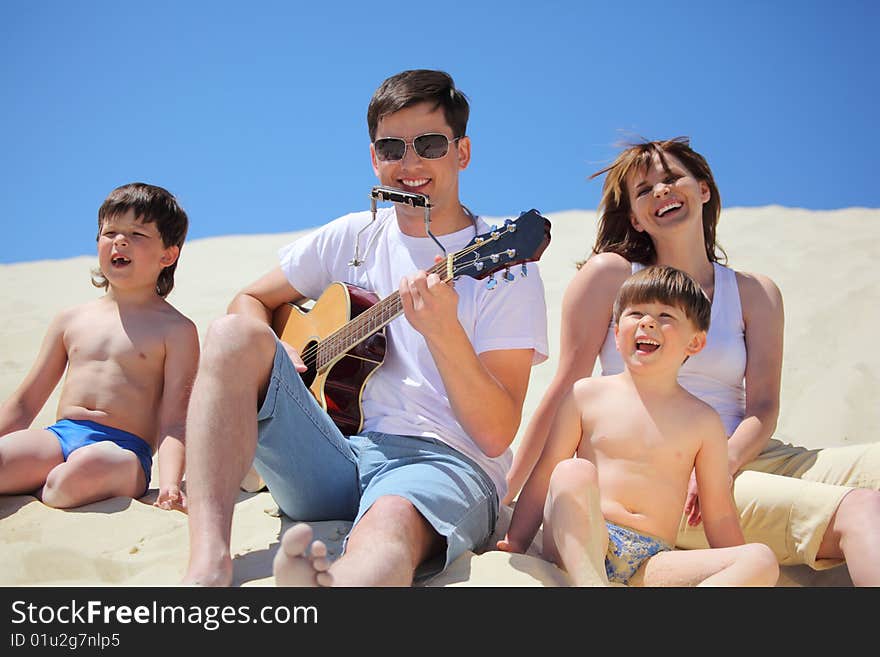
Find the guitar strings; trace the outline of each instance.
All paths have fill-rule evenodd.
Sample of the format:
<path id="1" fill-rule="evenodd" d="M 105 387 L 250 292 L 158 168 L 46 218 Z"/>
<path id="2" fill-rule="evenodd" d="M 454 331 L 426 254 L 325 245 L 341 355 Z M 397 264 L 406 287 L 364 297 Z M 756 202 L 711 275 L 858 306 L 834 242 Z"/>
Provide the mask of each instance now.
<path id="1" fill-rule="evenodd" d="M 301 355 L 305 364 L 320 369 L 325 363 L 320 362 L 322 354 L 331 353 L 331 357 L 323 360 L 329 361 L 341 352 L 347 351 L 380 328 L 394 319 L 402 310 L 399 292 L 395 292 L 373 306 L 346 325 L 333 333 L 323 340 L 305 349 Z M 456 259 L 471 252 L 485 244 L 473 246 L 453 255 L 453 277 L 462 270 L 473 265 L 474 263 L 492 259 L 496 254 L 485 256 L 456 267 Z M 441 262 L 432 267 L 428 272 L 439 274 L 445 281 L 446 263 Z M 378 324 L 374 321 L 377 314 L 383 320 Z M 368 329 L 364 334 L 363 329 Z"/>
<path id="2" fill-rule="evenodd" d="M 395 318 L 403 310 L 398 290 L 370 308 L 346 325 L 303 352 L 309 360 L 309 364 L 314 364 L 320 357 L 322 352 L 329 351 L 333 354 L 346 351 Z M 427 271 L 441 275 L 441 280 L 445 280 L 446 268 L 446 262 L 440 262 Z M 453 264 L 457 258 L 473 251 L 476 245 L 453 255 Z M 457 274 L 463 267 L 453 268 L 453 275 Z M 377 315 L 382 319 L 378 326 L 375 321 Z M 316 367 L 320 368 L 321 364 L 317 362 Z M 472 265 L 469 261 L 465 266 Z"/>
<path id="3" fill-rule="evenodd" d="M 303 351 L 301 357 L 306 365 L 320 369 L 321 365 L 317 362 L 322 353 L 344 351 L 350 348 L 385 324 L 391 321 L 402 309 L 399 292 L 396 291 L 359 315 L 343 327 L 332 333 L 323 340 L 312 345 Z M 441 263 L 430 269 L 429 273 L 445 274 L 445 263 Z M 357 338 L 351 345 L 345 347 L 345 343 L 351 340 L 352 335 Z M 359 335 L 359 331 L 365 328 L 370 329 L 366 335 Z M 378 326 L 374 326 L 377 315 L 383 320 Z"/>
<path id="4" fill-rule="evenodd" d="M 398 316 L 403 311 L 399 291 L 396 291 L 369 308 L 347 324 L 333 332 L 323 340 L 307 347 L 300 356 L 307 367 L 320 370 L 324 363 L 319 362 L 321 355 L 330 351 L 333 355 L 348 350 Z M 476 263 L 491 259 L 498 254 L 486 256 L 458 265 L 458 259 L 473 252 L 489 243 L 498 239 L 500 235 L 488 238 L 481 243 L 471 245 L 453 255 L 453 277 L 462 270 Z M 443 282 L 447 281 L 447 263 L 443 261 L 434 265 L 427 273 L 437 273 Z M 377 326 L 375 321 L 377 314 L 381 320 Z"/>

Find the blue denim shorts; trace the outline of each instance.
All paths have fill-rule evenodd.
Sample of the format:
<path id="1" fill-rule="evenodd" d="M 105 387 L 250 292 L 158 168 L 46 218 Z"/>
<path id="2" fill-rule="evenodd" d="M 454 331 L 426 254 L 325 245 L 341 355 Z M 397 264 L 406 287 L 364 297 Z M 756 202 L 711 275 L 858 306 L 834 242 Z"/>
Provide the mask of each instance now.
<path id="1" fill-rule="evenodd" d="M 418 568 L 416 579 L 423 579 L 439 572 L 467 550 L 479 551 L 485 547 L 494 530 L 498 515 L 498 496 L 490 477 L 469 457 L 434 438 L 366 432 L 360 435 L 344 436 L 314 398 L 279 342 L 267 392 L 258 414 L 258 440 L 254 465 L 283 513 L 296 521 L 341 520 L 357 522 L 379 497 L 392 495 L 407 498 L 447 542 L 445 558 L 434 559 Z"/>

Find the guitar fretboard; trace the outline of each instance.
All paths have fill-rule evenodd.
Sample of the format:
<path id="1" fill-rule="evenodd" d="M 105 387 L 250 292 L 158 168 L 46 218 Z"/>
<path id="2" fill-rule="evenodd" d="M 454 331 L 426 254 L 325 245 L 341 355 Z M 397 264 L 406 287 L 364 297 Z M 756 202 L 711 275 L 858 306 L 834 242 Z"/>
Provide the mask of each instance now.
<path id="1" fill-rule="evenodd" d="M 332 363 L 337 357 L 346 352 L 382 328 L 404 312 L 399 292 L 395 291 L 366 310 L 323 340 L 317 346 L 317 364 L 318 371 Z M 443 261 L 430 268 L 427 272 L 438 274 L 442 282 L 448 280 L 447 262 Z"/>

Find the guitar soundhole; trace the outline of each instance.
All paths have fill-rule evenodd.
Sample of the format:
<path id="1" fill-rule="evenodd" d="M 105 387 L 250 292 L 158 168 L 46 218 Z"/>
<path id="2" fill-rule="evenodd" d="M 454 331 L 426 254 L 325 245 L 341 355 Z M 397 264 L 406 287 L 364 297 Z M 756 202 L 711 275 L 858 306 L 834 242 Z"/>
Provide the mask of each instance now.
<path id="1" fill-rule="evenodd" d="M 306 371 L 301 373 L 301 376 L 307 388 L 311 386 L 317 375 L 317 363 L 315 355 L 317 348 L 317 341 L 311 341 L 303 347 L 302 354 L 303 360 L 307 367 Z"/>

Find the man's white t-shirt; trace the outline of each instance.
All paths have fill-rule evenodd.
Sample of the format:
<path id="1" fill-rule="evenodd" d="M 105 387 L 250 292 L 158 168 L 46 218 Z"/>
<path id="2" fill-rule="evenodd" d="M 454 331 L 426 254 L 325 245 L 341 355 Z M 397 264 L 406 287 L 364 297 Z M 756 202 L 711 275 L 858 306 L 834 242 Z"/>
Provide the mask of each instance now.
<path id="1" fill-rule="evenodd" d="M 328 285 L 334 282 L 351 283 L 375 292 L 381 300 L 399 289 L 400 278 L 433 267 L 435 255 L 444 255 L 430 237 L 409 237 L 400 231 L 394 207 L 378 209 L 374 223 L 370 211 L 348 214 L 280 249 L 280 267 L 293 287 L 309 298 L 317 299 Z M 423 336 L 401 314 L 386 327 L 387 349 L 384 363 L 369 377 L 362 396 L 365 431 L 432 437 L 452 446 L 480 464 L 493 481 L 500 498 L 506 493 L 506 474 L 513 460 L 510 448 L 496 458 L 488 458 L 464 431 L 452 412 L 446 390 Z M 458 317 L 477 354 L 493 350 L 534 349 L 533 365 L 543 362 L 548 357 L 547 316 L 543 283 L 536 263 L 527 263 L 527 275 L 522 277 L 519 264 L 511 270 L 516 279 L 509 283 L 496 274 L 497 283 L 492 290 L 486 281 L 463 276 L 454 281 L 458 298 Z M 489 232 L 492 227 L 477 217 L 475 226 L 437 238 L 450 254 L 463 249 L 475 236 Z M 364 262 L 359 268 L 349 264 L 355 253 L 357 234 L 366 226 L 359 239 L 359 255 Z"/>

